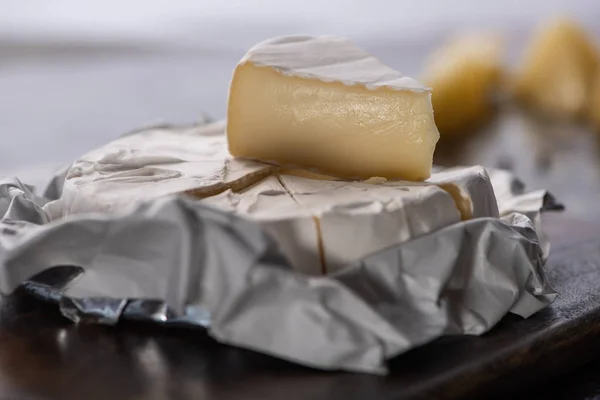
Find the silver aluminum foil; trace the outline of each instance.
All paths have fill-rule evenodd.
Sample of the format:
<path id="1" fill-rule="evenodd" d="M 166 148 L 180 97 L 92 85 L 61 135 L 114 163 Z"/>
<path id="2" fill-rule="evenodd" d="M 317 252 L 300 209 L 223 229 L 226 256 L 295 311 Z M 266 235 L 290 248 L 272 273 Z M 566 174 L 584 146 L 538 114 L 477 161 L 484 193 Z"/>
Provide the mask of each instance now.
<path id="1" fill-rule="evenodd" d="M 543 264 L 550 248 L 542 232 L 540 212 L 560 207 L 546 191 L 525 192 L 523 185 L 508 172 L 489 171 L 502 215 L 500 219 L 482 218 L 456 224 L 372 255 L 330 276 L 308 277 L 293 270 L 272 239 L 266 235 L 257 224 L 214 209 L 190 199 L 172 196 L 145 203 L 126 215 L 85 214 L 50 222 L 41 206 L 60 195 L 65 170 L 56 176 L 43 196 L 37 196 L 32 188 L 13 178 L 0 179 L 0 290 L 6 295 L 22 284 L 40 297 L 59 302 L 62 314 L 76 322 L 114 324 L 120 319 L 149 320 L 159 324 L 203 326 L 218 341 L 259 351 L 315 368 L 385 374 L 385 362 L 396 355 L 447 334 L 478 335 L 490 330 L 508 311 L 526 318 L 551 303 L 557 295 L 545 280 Z M 54 266 L 74 266 L 62 281 L 48 285 L 30 278 Z"/>

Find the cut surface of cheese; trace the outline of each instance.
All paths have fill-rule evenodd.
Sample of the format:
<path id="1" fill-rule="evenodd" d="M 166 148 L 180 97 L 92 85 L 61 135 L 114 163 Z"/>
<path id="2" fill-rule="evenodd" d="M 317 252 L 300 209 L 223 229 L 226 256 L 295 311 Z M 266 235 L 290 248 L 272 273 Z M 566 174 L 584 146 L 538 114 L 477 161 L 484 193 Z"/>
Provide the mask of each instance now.
<path id="1" fill-rule="evenodd" d="M 581 116 L 586 110 L 586 105 L 589 99 L 591 86 L 599 65 L 599 57 L 596 48 L 581 26 L 573 21 L 565 19 L 559 19 L 548 22 L 536 33 L 526 53 L 521 70 L 517 73 L 514 91 L 517 97 L 530 106 L 555 117 L 573 118 Z"/>
<path id="2" fill-rule="evenodd" d="M 224 133 L 225 123 L 222 121 L 205 125 L 185 128 L 152 128 L 124 136 L 82 156 L 71 165 L 65 181 L 59 207 L 61 214 L 53 217 L 59 217 L 74 213 L 91 212 L 127 212 L 142 201 L 180 192 L 189 192 L 197 197 L 211 196 L 229 189 L 240 190 L 270 175 L 276 168 L 270 165 L 249 160 L 235 159 L 228 155 Z"/>
<path id="3" fill-rule="evenodd" d="M 436 125 L 442 138 L 461 136 L 473 130 L 481 123 L 491 116 L 495 107 L 493 95 L 501 84 L 503 74 L 502 59 L 502 43 L 498 36 L 484 33 L 467 35 L 462 35 L 453 39 L 447 44 L 433 53 L 425 69 L 423 81 L 432 88 L 432 101 Z"/>
<path id="4" fill-rule="evenodd" d="M 230 153 L 234 156 L 255 159 L 284 165 L 314 168 L 324 173 L 345 178 L 368 178 L 373 176 L 420 181 L 430 177 L 433 154 L 439 135 L 434 122 L 429 89 L 410 78 L 404 76 L 383 64 L 345 39 L 333 36 L 288 36 L 263 42 L 250 49 L 235 69 L 230 87 L 227 115 L 227 133 Z"/>

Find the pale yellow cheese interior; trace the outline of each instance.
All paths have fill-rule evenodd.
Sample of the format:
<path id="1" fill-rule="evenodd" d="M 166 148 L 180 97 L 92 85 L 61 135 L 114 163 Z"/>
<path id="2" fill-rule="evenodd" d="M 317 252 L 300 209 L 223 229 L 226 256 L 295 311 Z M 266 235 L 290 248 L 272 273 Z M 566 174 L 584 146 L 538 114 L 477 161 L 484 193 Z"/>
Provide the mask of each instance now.
<path id="1" fill-rule="evenodd" d="M 261 160 L 278 164 L 313 168 L 325 173 L 345 178 L 369 178 L 375 176 L 396 179 L 422 181 L 430 176 L 434 149 L 439 137 L 433 118 L 429 91 L 396 90 L 383 86 L 373 90 L 361 84 L 349 85 L 339 82 L 330 82 L 284 74 L 271 67 L 257 66 L 247 61 L 236 68 L 231 84 L 229 97 L 227 133 L 230 153 L 234 156 Z"/>
<path id="2" fill-rule="evenodd" d="M 340 179 L 333 176 L 320 173 L 303 169 L 295 168 L 284 168 L 280 170 L 281 175 L 282 174 L 301 177 L 310 179 L 319 180 L 337 180 Z"/>
<path id="3" fill-rule="evenodd" d="M 460 189 L 456 184 L 452 183 L 441 183 L 436 185 L 447 192 L 451 196 L 455 203 L 456 207 L 459 212 L 461 216 L 461 220 L 465 221 L 472 218 L 472 209 L 473 207 L 471 199 L 463 194 Z"/>
<path id="4" fill-rule="evenodd" d="M 453 200 L 448 194 L 434 185 L 414 184 L 403 182 L 387 185 L 374 185 L 357 182 L 315 180 L 291 175 L 274 175 L 237 193 L 229 190 L 218 195 L 203 199 L 204 203 L 248 218 L 258 222 L 278 244 L 295 269 L 311 275 L 319 275 L 334 272 L 372 253 L 458 222 L 460 217 Z"/>

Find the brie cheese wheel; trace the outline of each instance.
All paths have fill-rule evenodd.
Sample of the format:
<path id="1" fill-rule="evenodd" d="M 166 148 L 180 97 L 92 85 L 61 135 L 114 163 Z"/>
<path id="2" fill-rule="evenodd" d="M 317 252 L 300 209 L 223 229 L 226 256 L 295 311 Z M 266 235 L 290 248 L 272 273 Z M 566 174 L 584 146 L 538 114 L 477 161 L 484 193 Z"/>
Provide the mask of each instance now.
<path id="1" fill-rule="evenodd" d="M 384 178 L 372 178 L 362 182 L 337 180 L 329 176 L 309 171 L 277 168 L 271 165 L 245 160 L 233 159 L 228 155 L 223 122 L 189 128 L 152 128 L 122 137 L 77 159 L 69 169 L 62 196 L 53 207 L 62 211 L 59 216 L 87 212 L 126 213 L 144 201 L 162 196 L 181 193 L 194 196 L 207 205 L 257 221 L 276 242 L 295 268 L 310 275 L 335 272 L 346 265 L 372 253 L 472 217 L 497 217 L 498 213 L 493 190 L 484 169 L 480 167 L 461 168 L 434 173 L 427 182 L 389 181 Z"/>
<path id="2" fill-rule="evenodd" d="M 227 114 L 227 134 L 230 153 L 235 156 L 277 163 L 282 165 L 313 168 L 324 173 L 345 178 L 369 178 L 373 176 L 420 181 L 430 177 L 434 149 L 439 138 L 432 111 L 430 89 L 388 67 L 344 38 L 333 36 L 287 36 L 262 42 L 250 49 L 235 69 L 230 87 Z"/>
<path id="3" fill-rule="evenodd" d="M 211 196 L 229 189 L 238 190 L 249 186 L 270 175 L 276 167 L 248 160 L 232 158 L 228 153 L 224 134 L 225 122 L 220 122 L 188 128 L 170 128 L 164 127 L 149 129 L 122 137 L 77 159 L 70 167 L 65 181 L 59 207 L 58 216 L 53 214 L 52 218 L 83 212 L 127 212 L 143 201 L 174 193 L 187 192 L 197 197 Z"/>
<path id="4" fill-rule="evenodd" d="M 475 128 L 492 115 L 495 107 L 493 97 L 494 92 L 500 87 L 503 74 L 502 59 L 502 44 L 498 37 L 488 34 L 473 34 L 455 38 L 446 45 L 434 52 L 426 66 L 423 81 L 432 88 L 432 101 L 436 125 L 442 138 L 462 136 Z"/>
<path id="5" fill-rule="evenodd" d="M 524 58 L 523 64 L 516 77 L 515 88 L 515 95 L 530 106 L 551 115 L 568 118 L 579 117 L 586 111 L 586 105 L 589 99 L 591 86 L 599 65 L 599 59 L 597 50 L 582 28 L 575 22 L 561 19 L 553 21 L 543 26 L 535 35 Z"/>

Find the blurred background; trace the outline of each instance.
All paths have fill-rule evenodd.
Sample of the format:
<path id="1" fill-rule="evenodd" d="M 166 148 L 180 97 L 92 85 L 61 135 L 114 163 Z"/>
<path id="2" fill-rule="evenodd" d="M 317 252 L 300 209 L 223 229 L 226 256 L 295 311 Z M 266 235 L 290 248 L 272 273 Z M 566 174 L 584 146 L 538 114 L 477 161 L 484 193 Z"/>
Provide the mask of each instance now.
<path id="1" fill-rule="evenodd" d="M 441 144 L 435 161 L 445 165 L 479 163 L 487 166 L 513 169 L 531 188 L 547 187 L 560 197 L 574 215 L 582 217 L 599 212 L 588 206 L 600 198 L 597 135 L 593 118 L 581 117 L 580 106 L 555 106 L 544 99 L 564 98 L 594 85 L 592 77 L 568 79 L 584 68 L 574 61 L 558 72 L 536 72 L 550 63 L 547 58 L 527 69 L 528 46 L 538 29 L 556 17 L 567 16 L 593 43 L 600 42 L 600 2 L 596 0 L 505 0 L 501 2 L 477 0 L 313 0 L 293 1 L 271 0 L 186 1 L 148 0 L 0 0 L 0 175 L 15 175 L 42 188 L 55 170 L 81 154 L 137 127 L 161 122 L 188 124 L 207 116 L 220 119 L 225 117 L 228 83 L 236 63 L 252 44 L 273 36 L 294 33 L 345 35 L 392 67 L 431 85 L 440 97 L 433 97 L 437 121 L 446 143 Z M 441 51 L 456 37 L 485 38 L 489 33 L 500 39 L 502 50 L 489 50 L 491 41 L 458 46 L 458 50 Z M 557 96 L 554 91 L 535 97 L 536 86 L 527 90 L 531 77 L 545 76 L 537 87 L 547 87 L 546 82 L 573 82 Z M 522 80 L 526 102 L 548 112 L 544 116 L 510 99 L 519 97 L 510 82 Z M 576 41 L 568 30 L 548 47 L 571 49 Z M 482 76 L 480 83 L 461 83 L 465 76 Z M 556 60 L 575 59 L 579 56 L 557 53 Z M 484 94 L 462 93 L 473 84 Z M 466 107 L 473 107 L 473 116 L 459 117 Z M 461 51 L 469 46 L 481 52 Z M 565 119 L 558 114 L 568 107 Z M 467 103 L 464 96 L 474 96 Z"/>

